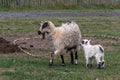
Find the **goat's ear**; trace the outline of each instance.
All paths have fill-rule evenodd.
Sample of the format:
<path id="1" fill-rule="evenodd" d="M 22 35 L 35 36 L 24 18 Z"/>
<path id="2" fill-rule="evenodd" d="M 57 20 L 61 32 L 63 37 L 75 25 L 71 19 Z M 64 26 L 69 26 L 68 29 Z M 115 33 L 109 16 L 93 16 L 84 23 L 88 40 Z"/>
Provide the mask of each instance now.
<path id="1" fill-rule="evenodd" d="M 82 43 L 80 41 L 79 45 L 82 46 Z"/>
<path id="2" fill-rule="evenodd" d="M 50 26 L 50 22 L 48 20 L 47 24 L 48 22 L 48 26 Z"/>
<path id="3" fill-rule="evenodd" d="M 89 39 L 88 42 L 90 44 L 91 39 Z"/>
<path id="4" fill-rule="evenodd" d="M 39 25 L 41 25 L 43 22 L 44 21 L 40 21 Z"/>
<path id="5" fill-rule="evenodd" d="M 43 21 L 40 21 L 40 23 L 43 23 Z"/>
<path id="6" fill-rule="evenodd" d="M 89 43 L 91 40 L 92 39 L 89 39 Z"/>

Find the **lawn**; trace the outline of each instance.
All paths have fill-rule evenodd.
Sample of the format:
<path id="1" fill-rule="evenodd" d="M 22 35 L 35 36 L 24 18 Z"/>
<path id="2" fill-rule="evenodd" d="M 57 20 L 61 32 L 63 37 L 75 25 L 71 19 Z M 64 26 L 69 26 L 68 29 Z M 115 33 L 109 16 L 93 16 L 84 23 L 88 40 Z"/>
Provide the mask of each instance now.
<path id="1" fill-rule="evenodd" d="M 103 43 L 108 46 L 106 47 L 111 47 L 114 49 L 110 50 L 109 49 L 105 50 L 105 60 L 106 64 L 105 65 L 105 69 L 101 70 L 97 69 L 96 62 L 94 65 L 92 69 L 86 69 L 85 66 L 85 60 L 84 56 L 83 51 L 80 51 L 79 54 L 79 63 L 78 65 L 74 65 L 70 64 L 70 59 L 69 55 L 66 55 L 66 59 L 65 60 L 66 64 L 64 67 L 59 65 L 61 62 L 59 56 L 57 57 L 53 66 L 51 67 L 48 66 L 49 58 L 50 57 L 33 57 L 20 55 L 24 53 L 20 52 L 11 54 L 6 55 L 8 54 L 3 55 L 1 52 L 0 59 L 0 80 L 120 80 L 120 38 L 120 18 L 118 17 L 80 17 L 74 18 L 76 17 L 64 18 L 55 18 L 49 17 L 51 18 L 8 18 L 0 19 L 0 36 L 13 37 L 17 38 L 19 37 L 21 33 L 28 33 L 26 34 L 32 36 L 33 33 L 36 33 L 39 28 L 39 22 L 43 20 L 50 20 L 54 22 L 56 26 L 58 26 L 62 23 L 60 22 L 66 22 L 70 20 L 73 20 L 77 22 L 80 26 L 80 27 L 83 37 L 87 35 L 88 36 L 90 36 L 104 39 L 109 41 L 116 41 L 115 43 L 111 42 L 112 43 Z M 18 55 L 13 55 L 15 54 L 20 54 Z"/>

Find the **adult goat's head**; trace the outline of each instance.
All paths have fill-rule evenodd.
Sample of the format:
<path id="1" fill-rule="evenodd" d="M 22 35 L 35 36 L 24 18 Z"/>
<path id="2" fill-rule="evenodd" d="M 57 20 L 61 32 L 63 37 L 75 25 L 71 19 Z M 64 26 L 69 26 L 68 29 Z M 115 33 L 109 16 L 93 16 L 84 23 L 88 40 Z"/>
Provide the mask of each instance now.
<path id="1" fill-rule="evenodd" d="M 50 33 L 50 21 L 43 21 L 45 22 L 41 21 L 39 31 L 38 29 L 38 34 L 43 36 L 42 37 L 44 40 L 45 37 L 46 32 L 47 34 Z"/>

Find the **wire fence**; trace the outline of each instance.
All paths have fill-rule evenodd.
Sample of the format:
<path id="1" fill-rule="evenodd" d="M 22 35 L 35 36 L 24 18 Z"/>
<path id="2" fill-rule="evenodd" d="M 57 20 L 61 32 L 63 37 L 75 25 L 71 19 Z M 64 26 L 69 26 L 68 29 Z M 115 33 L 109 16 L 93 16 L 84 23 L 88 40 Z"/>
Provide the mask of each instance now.
<path id="1" fill-rule="evenodd" d="M 30 7 L 34 8 L 43 7 L 49 8 L 58 7 L 67 7 L 65 8 L 74 7 L 89 7 L 100 6 L 104 6 L 102 7 L 107 6 L 109 7 L 114 6 L 120 6 L 120 0 L 0 0 L 0 7 L 13 8 L 28 7 L 29 8 Z"/>

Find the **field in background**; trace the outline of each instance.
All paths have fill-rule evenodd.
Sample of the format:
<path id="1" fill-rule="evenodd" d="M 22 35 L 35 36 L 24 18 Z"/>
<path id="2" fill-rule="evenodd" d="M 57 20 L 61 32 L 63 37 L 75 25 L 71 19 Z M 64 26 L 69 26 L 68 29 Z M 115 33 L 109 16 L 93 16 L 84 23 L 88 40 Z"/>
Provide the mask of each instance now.
<path id="1" fill-rule="evenodd" d="M 3 11 L 9 11 L 11 10 L 15 11 L 13 10 L 20 11 L 18 10 L 22 11 L 21 10 L 23 11 L 26 10 L 24 11 L 28 10 L 26 11 L 35 10 L 65 10 L 63 9 L 67 10 L 72 9 L 72 10 L 87 9 L 120 9 L 120 0 L 0 0 L 0 10 Z"/>
<path id="2" fill-rule="evenodd" d="M 106 68 L 103 70 L 98 70 L 95 64 L 94 63 L 94 68 L 86 70 L 85 67 L 85 62 L 84 55 L 82 51 L 79 54 L 79 63 L 78 65 L 74 65 L 70 64 L 70 60 L 69 55 L 66 55 L 65 62 L 66 62 L 66 66 L 64 67 L 60 66 L 60 64 L 61 62 L 59 57 L 57 57 L 53 67 L 50 68 L 48 67 L 49 57 L 40 57 L 36 58 L 36 57 L 25 56 L 22 52 L 10 54 L 4 54 L 4 56 L 1 52 L 0 61 L 0 79 L 3 80 L 119 80 L 120 78 L 120 70 L 119 72 L 120 66 L 120 38 L 119 40 L 120 34 L 120 18 L 118 17 L 80 17 L 76 18 L 72 17 L 70 18 L 8 18 L 0 19 L 0 36 L 7 39 L 9 41 L 11 37 L 15 39 L 18 38 L 23 37 L 33 37 L 38 34 L 36 33 L 39 28 L 39 22 L 42 20 L 50 20 L 57 26 L 59 26 L 62 22 L 66 22 L 70 20 L 73 20 L 77 22 L 80 26 L 81 31 L 84 38 L 86 35 L 93 36 L 95 33 L 95 36 L 90 38 L 95 39 L 95 40 L 100 39 L 101 41 L 96 42 L 103 45 L 106 47 L 111 47 L 105 49 L 105 54 Z M 42 52 L 44 50 L 40 50 L 34 52 L 40 53 L 40 51 Z M 111 37 L 117 37 L 116 39 Z M 106 36 L 101 36 L 101 35 L 105 35 Z M 49 52 L 49 51 L 50 50 L 46 51 Z"/>

